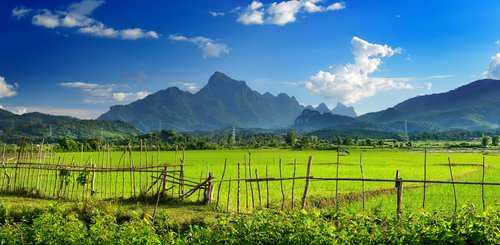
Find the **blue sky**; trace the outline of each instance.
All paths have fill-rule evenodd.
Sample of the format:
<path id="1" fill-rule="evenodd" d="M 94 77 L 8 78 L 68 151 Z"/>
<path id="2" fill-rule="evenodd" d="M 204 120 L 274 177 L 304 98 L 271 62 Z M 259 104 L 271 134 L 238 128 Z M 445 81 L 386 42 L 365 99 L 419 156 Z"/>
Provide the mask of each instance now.
<path id="1" fill-rule="evenodd" d="M 381 110 L 418 95 L 443 92 L 485 77 L 500 79 L 500 1 L 331 1 L 327 0 L 277 1 L 226 1 L 204 0 L 160 1 L 21 1 L 0 1 L 0 105 L 4 108 L 19 113 L 35 111 L 86 118 L 95 118 L 114 104 L 126 104 L 162 89 L 174 86 L 194 92 L 205 85 L 212 73 L 220 71 L 235 79 L 246 81 L 250 87 L 260 92 L 285 93 L 295 96 L 302 105 L 325 103 L 332 108 L 338 100 L 351 105 L 360 113 Z"/>

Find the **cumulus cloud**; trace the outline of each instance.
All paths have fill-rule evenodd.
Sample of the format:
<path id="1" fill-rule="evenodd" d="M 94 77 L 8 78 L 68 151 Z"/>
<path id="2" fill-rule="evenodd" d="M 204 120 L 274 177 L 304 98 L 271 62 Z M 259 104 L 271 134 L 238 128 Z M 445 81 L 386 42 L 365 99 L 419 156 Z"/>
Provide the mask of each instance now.
<path id="1" fill-rule="evenodd" d="M 343 9 L 346 7 L 345 3 L 340 2 L 334 3 L 328 6 L 318 5 L 323 0 L 292 0 L 279 2 L 274 2 L 266 6 L 260 1 L 255 0 L 248 6 L 247 6 L 239 16 L 237 21 L 245 25 L 261 25 L 265 24 L 284 25 L 295 22 L 299 13 L 313 13 L 331 11 L 335 11 Z"/>
<path id="2" fill-rule="evenodd" d="M 227 45 L 202 36 L 192 37 L 191 38 L 179 35 L 174 34 L 169 36 L 169 40 L 173 41 L 182 42 L 189 42 L 194 44 L 198 46 L 202 50 L 203 58 L 212 57 L 219 57 L 222 55 L 227 55 L 230 51 Z"/>
<path id="3" fill-rule="evenodd" d="M 223 12 L 209 11 L 209 14 L 214 17 L 224 16 L 226 14 Z"/>
<path id="4" fill-rule="evenodd" d="M 500 79 L 500 53 L 498 53 L 490 58 L 490 67 L 483 73 L 484 77 L 494 79 Z"/>
<path id="5" fill-rule="evenodd" d="M 188 91 L 193 93 L 199 90 L 199 88 L 197 84 L 189 82 L 183 81 L 177 81 L 172 83 L 173 86 L 180 87 L 186 89 Z"/>
<path id="6" fill-rule="evenodd" d="M 426 87 L 426 90 L 430 91 L 431 89 L 432 91 L 432 83 L 428 82 L 427 82 L 425 83 L 424 83 Z"/>
<path id="7" fill-rule="evenodd" d="M 16 7 L 12 10 L 11 15 L 13 17 L 20 19 L 28 15 L 28 14 L 33 10 L 24 6 L 19 6 L 17 7 Z"/>
<path id="8" fill-rule="evenodd" d="M 36 14 L 32 17 L 32 24 L 52 29 L 60 27 L 71 28 L 79 28 L 76 30 L 80 33 L 98 37 L 109 38 L 115 38 L 129 40 L 134 40 L 147 38 L 158 39 L 159 35 L 157 32 L 153 31 L 144 30 L 140 28 L 133 28 L 117 29 L 108 27 L 103 23 L 90 17 L 89 16 L 99 7 L 104 4 L 104 1 L 98 0 L 83 0 L 83 1 L 70 4 L 65 10 L 59 11 L 53 11 L 46 9 L 38 10 Z M 18 7 L 13 10 L 13 17 L 14 15 L 14 11 L 21 7 Z"/>
<path id="9" fill-rule="evenodd" d="M 394 89 L 415 89 L 409 82 L 413 79 L 405 77 L 395 78 L 373 77 L 368 75 L 375 72 L 382 63 L 381 58 L 387 58 L 401 52 L 401 48 L 392 48 L 387 45 L 383 45 L 370 43 L 357 37 L 353 37 L 351 41 L 352 47 L 352 53 L 354 57 L 354 63 L 341 66 L 331 66 L 328 71 L 320 71 L 305 82 L 304 87 L 313 93 L 338 100 L 344 103 L 353 103 L 367 97 L 373 96 L 379 91 Z"/>
<path id="10" fill-rule="evenodd" d="M 0 98 L 3 98 L 15 96 L 17 93 L 15 90 L 15 85 L 8 84 L 4 77 L 1 77 L 0 75 Z"/>
<path id="11" fill-rule="evenodd" d="M 78 89 L 88 96 L 83 99 L 83 103 L 101 103 L 124 102 L 132 101 L 142 99 L 151 93 L 146 91 L 132 92 L 114 92 L 118 89 L 125 89 L 129 86 L 124 85 L 108 84 L 102 84 L 79 82 L 67 82 L 58 84 L 62 87 Z"/>

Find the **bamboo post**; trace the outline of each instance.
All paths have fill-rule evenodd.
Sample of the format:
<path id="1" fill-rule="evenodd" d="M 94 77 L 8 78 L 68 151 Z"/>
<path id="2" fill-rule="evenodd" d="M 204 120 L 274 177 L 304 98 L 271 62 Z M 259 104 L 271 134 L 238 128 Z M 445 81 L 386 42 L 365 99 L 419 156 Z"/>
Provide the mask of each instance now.
<path id="1" fill-rule="evenodd" d="M 223 166 L 223 171 L 220 182 L 219 183 L 217 194 L 216 206 L 217 208 L 219 204 L 220 192 L 222 183 L 224 179 L 226 168 L 227 162 L 227 158 L 225 158 L 224 167 Z"/>
<path id="2" fill-rule="evenodd" d="M 482 206 L 484 212 L 485 210 L 485 197 L 484 190 L 485 174 L 485 158 L 483 155 L 482 170 L 482 182 L 481 186 L 482 200 Z"/>
<path id="3" fill-rule="evenodd" d="M 255 209 L 255 205 L 254 196 L 253 186 L 252 182 L 249 183 L 250 187 L 251 195 L 252 205 L 252 209 Z M 249 175 L 250 179 L 252 178 L 251 163 L 251 152 L 249 148 L 248 147 L 249 163 L 248 161 Z"/>
<path id="4" fill-rule="evenodd" d="M 200 201 L 200 197 L 202 189 L 201 187 L 199 190 L 198 188 L 198 194 L 197 198 L 198 202 Z M 199 179 L 201 184 L 203 181 L 203 171 L 201 171 L 200 177 Z"/>
<path id="5" fill-rule="evenodd" d="M 140 196 L 143 192 L 142 179 L 142 162 L 143 146 L 143 142 L 141 138 L 140 143 L 140 149 L 139 166 L 139 170 L 140 168 L 139 175 L 139 190 Z"/>
<path id="6" fill-rule="evenodd" d="M 207 195 L 205 201 L 206 199 L 206 204 L 208 205 L 212 203 L 212 200 L 214 188 L 213 181 L 214 177 L 212 172 L 210 172 L 208 178 L 209 179 L 208 184 L 208 188 Z"/>
<path id="7" fill-rule="evenodd" d="M 58 162 L 54 172 L 55 172 L 54 185 L 53 196 L 56 197 L 57 193 L 57 185 L 58 175 L 59 167 L 61 164 L 61 157 L 59 157 L 58 160 Z"/>
<path id="8" fill-rule="evenodd" d="M 102 172 L 100 173 L 101 177 L 101 192 L 100 190 L 101 195 L 101 199 L 104 199 L 106 191 L 106 189 L 105 176 L 104 176 L 106 171 L 105 166 L 106 155 L 105 146 L 100 146 L 100 150 L 102 154 L 101 166 Z"/>
<path id="9" fill-rule="evenodd" d="M 4 175 L 8 178 L 7 175 L 8 177 L 7 171 L 6 173 L 5 157 L 5 151 L 6 145 L 5 143 L 2 151 L 2 160 L 1 158 L 2 163 L 2 167 L 4 171 Z M 5 178 L 3 177 L 2 176 L 2 181 L 0 189 L 0 191 L 4 191 Z"/>
<path id="10" fill-rule="evenodd" d="M 362 151 L 360 154 L 360 167 L 362 182 L 362 207 L 363 213 L 365 210 L 365 190 L 364 175 L 363 171 L 362 156 Z"/>
<path id="11" fill-rule="evenodd" d="M 293 170 L 292 187 L 291 195 L 292 203 L 292 209 L 296 208 L 295 207 L 295 185 L 296 169 L 296 160 L 295 158 L 293 165 Z"/>
<path id="12" fill-rule="evenodd" d="M 177 166 L 176 168 L 177 164 L 177 156 L 178 150 L 178 146 L 176 143 L 175 148 L 174 160 L 174 164 L 173 168 L 174 172 L 173 174 L 175 175 L 175 173 Z M 172 197 L 174 196 L 174 192 L 175 192 L 174 188 L 171 188 L 171 193 Z"/>
<path id="13" fill-rule="evenodd" d="M 111 171 L 106 173 L 108 179 L 109 187 L 109 192 L 108 194 L 111 198 L 113 195 L 113 170 L 112 172 L 113 165 L 111 149 L 111 147 L 108 143 L 108 153 L 107 151 L 108 157 L 108 164 L 107 164 L 110 170 Z"/>
<path id="14" fill-rule="evenodd" d="M 125 189 L 125 172 L 126 166 L 127 152 L 127 148 L 129 147 L 126 147 L 124 152 L 123 155 L 124 155 L 123 160 L 123 168 L 121 172 L 122 174 L 122 193 L 121 198 L 124 199 L 125 195 L 124 197 Z"/>
<path id="15" fill-rule="evenodd" d="M 269 189 L 269 182 L 268 177 L 269 179 L 268 168 L 268 161 L 266 161 L 266 208 L 269 208 L 269 196 L 270 198 Z"/>
<path id="16" fill-rule="evenodd" d="M 95 176 L 96 172 L 95 171 L 96 165 L 94 162 L 93 164 L 91 159 L 92 173 L 91 186 L 90 190 L 91 194 L 91 196 L 95 196 L 96 192 L 95 185 Z"/>
<path id="17" fill-rule="evenodd" d="M 183 147 L 182 152 L 182 156 L 180 168 L 180 194 L 183 195 L 184 193 L 184 167 L 185 155 L 185 151 Z"/>
<path id="18" fill-rule="evenodd" d="M 245 202 L 247 211 L 249 209 L 249 205 L 248 190 L 248 182 L 245 181 Z M 247 174 L 246 159 L 246 155 L 244 155 L 243 167 L 244 171 L 244 178 L 247 179 Z"/>
<path id="19" fill-rule="evenodd" d="M 402 204 L 403 186 L 403 180 L 400 176 L 400 173 L 398 169 L 396 172 L 395 186 L 397 189 L 397 216 L 398 218 L 401 214 L 402 212 Z"/>
<path id="20" fill-rule="evenodd" d="M 147 170 L 148 168 L 148 154 L 147 141 L 145 140 L 144 144 L 145 160 L 145 166 Z M 146 173 L 146 178 L 145 182 L 146 187 L 148 186 L 149 179 L 149 175 L 147 174 Z M 145 193 L 143 194 L 146 194 L 148 189 L 146 188 L 146 189 Z"/>
<path id="21" fill-rule="evenodd" d="M 28 159 L 27 160 L 28 168 L 27 173 L 28 171 L 26 178 L 26 188 L 29 192 L 31 184 L 31 177 L 32 159 L 33 147 L 33 143 L 31 143 L 31 145 Z"/>
<path id="22" fill-rule="evenodd" d="M 154 211 L 153 214 L 152 221 L 153 225 L 156 217 L 156 215 L 159 204 L 161 192 L 160 191 L 160 185 L 158 185 L 157 193 L 157 197 Z M 162 175 L 166 175 L 166 172 L 162 172 Z M 162 179 L 163 181 L 163 178 Z"/>
<path id="23" fill-rule="evenodd" d="M 238 163 L 238 170 L 237 175 L 238 179 L 237 180 L 237 213 L 240 213 L 241 209 L 240 211 L 240 163 Z"/>
<path id="24" fill-rule="evenodd" d="M 310 182 L 310 177 L 312 161 L 312 156 L 309 156 L 308 164 L 307 167 L 306 178 L 305 187 L 302 199 L 302 209 L 305 209 L 307 195 L 308 193 Z"/>
<path id="25" fill-rule="evenodd" d="M 427 151 L 428 150 L 424 149 L 424 175 L 423 192 L 423 197 L 422 206 L 423 210 L 425 208 L 426 194 L 426 189 L 427 171 Z"/>
<path id="26" fill-rule="evenodd" d="M 340 146 L 338 146 L 337 149 L 337 153 L 336 170 L 336 174 L 335 187 L 336 185 L 335 194 L 335 201 L 336 209 L 337 213 L 339 210 L 339 206 L 338 193 L 339 187 L 338 189 L 339 182 L 338 177 L 339 179 L 339 172 L 340 154 Z"/>
<path id="27" fill-rule="evenodd" d="M 132 147 L 129 143 L 129 152 L 130 170 L 130 174 L 132 187 L 131 190 L 131 197 L 136 197 L 136 189 L 135 172 L 135 168 L 132 153 Z M 165 180 L 163 184 L 166 186 L 166 182 Z M 165 190 L 164 188 L 163 190 Z"/>
<path id="28" fill-rule="evenodd" d="M 255 177 L 257 181 L 257 186 L 259 201 L 259 207 L 262 207 L 262 200 L 261 191 L 259 178 L 258 171 L 259 170 L 255 169 Z"/>
<path id="29" fill-rule="evenodd" d="M 282 199 L 281 206 L 281 210 L 284 210 L 285 202 L 285 196 L 283 182 L 282 177 L 283 179 L 282 172 L 282 160 L 280 157 L 279 162 L 279 170 L 280 182 L 280 186 Z"/>
<path id="30" fill-rule="evenodd" d="M 453 188 L 454 198 L 454 212 L 458 211 L 457 210 L 457 201 L 456 190 L 453 176 L 452 172 L 452 168 L 450 159 L 448 156 L 448 163 L 450 174 L 451 179 Z"/>
<path id="31" fill-rule="evenodd" d="M 230 202 L 231 186 L 231 182 L 232 182 L 231 178 L 229 178 L 228 193 L 227 197 L 226 212 L 229 212 Z"/>

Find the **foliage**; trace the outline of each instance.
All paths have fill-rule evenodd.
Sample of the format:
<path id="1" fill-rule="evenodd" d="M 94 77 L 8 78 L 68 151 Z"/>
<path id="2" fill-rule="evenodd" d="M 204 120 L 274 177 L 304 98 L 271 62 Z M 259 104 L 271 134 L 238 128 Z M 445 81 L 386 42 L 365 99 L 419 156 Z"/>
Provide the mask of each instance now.
<path id="1" fill-rule="evenodd" d="M 36 213 L 31 223 L 12 219 L 7 211 L 5 220 L 0 223 L 0 243 L 57 244 L 223 244 L 428 244 L 500 244 L 500 216 L 497 210 L 491 209 L 485 212 L 480 212 L 473 206 L 465 206 L 455 214 L 421 211 L 401 216 L 400 218 L 361 213 L 338 213 L 330 210 L 281 212 L 268 210 L 258 211 L 252 214 L 221 214 L 215 223 L 208 223 L 192 220 L 188 223 L 181 224 L 171 220 L 167 213 L 160 212 L 153 223 L 149 215 L 131 211 L 129 220 L 120 222 L 118 218 L 121 212 L 112 206 L 104 207 L 84 207 L 73 209 L 64 209 L 56 205 L 51 205 L 41 213 Z"/>

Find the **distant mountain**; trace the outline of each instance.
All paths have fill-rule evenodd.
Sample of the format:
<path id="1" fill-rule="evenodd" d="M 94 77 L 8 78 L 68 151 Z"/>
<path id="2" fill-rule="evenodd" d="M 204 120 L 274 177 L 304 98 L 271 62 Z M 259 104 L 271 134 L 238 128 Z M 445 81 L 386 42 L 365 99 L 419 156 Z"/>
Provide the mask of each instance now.
<path id="1" fill-rule="evenodd" d="M 344 129 L 361 128 L 366 129 L 381 129 L 375 125 L 370 124 L 372 123 L 361 122 L 351 117 L 339 115 L 334 115 L 329 112 L 323 114 L 316 110 L 304 109 L 300 116 L 297 117 L 293 126 L 294 128 L 298 128 L 321 129 L 329 128 Z"/>
<path id="2" fill-rule="evenodd" d="M 356 117 L 357 115 L 354 109 L 354 107 L 350 106 L 351 107 L 346 106 L 340 102 L 337 102 L 337 103 L 336 107 L 332 109 L 331 113 L 335 115 L 341 115 L 351 117 Z"/>
<path id="3" fill-rule="evenodd" d="M 111 139 L 125 139 L 139 134 L 140 132 L 129 124 L 119 121 L 111 121 L 81 120 L 76 118 L 65 116 L 56 116 L 36 112 L 19 115 L 0 109 L 0 140 L 4 142 L 13 143 L 18 143 L 23 138 L 30 140 L 55 140 L 59 138 L 82 139 L 96 138 Z"/>
<path id="4" fill-rule="evenodd" d="M 456 129 L 477 130 L 488 130 L 500 128 L 500 81 L 491 79 L 479 80 L 444 93 L 420 96 L 412 98 L 402 102 L 391 108 L 379 112 L 369 113 L 359 117 L 362 120 L 368 122 L 376 122 L 388 124 L 393 124 L 397 123 L 401 125 L 404 121 L 413 122 L 426 123 L 428 127 L 433 127 L 438 130 L 452 130 Z M 409 125 L 409 131 L 413 129 Z"/>
<path id="5" fill-rule="evenodd" d="M 321 103 L 314 109 L 317 111 L 321 113 L 321 114 L 326 113 L 332 112 L 331 111 L 325 103 Z"/>
<path id="6" fill-rule="evenodd" d="M 295 119 L 305 108 L 299 104 L 295 98 L 282 93 L 275 96 L 269 93 L 261 94 L 249 88 L 244 81 L 233 80 L 221 72 L 215 72 L 210 78 L 206 86 L 194 94 L 182 91 L 175 87 L 160 91 L 127 105 L 118 105 L 111 107 L 109 111 L 100 116 L 97 120 L 121 120 L 127 122 L 144 131 L 151 131 L 160 128 L 167 128 L 181 131 L 202 129 L 206 130 L 219 129 L 234 125 L 243 128 L 278 128 L 291 126 Z"/>

